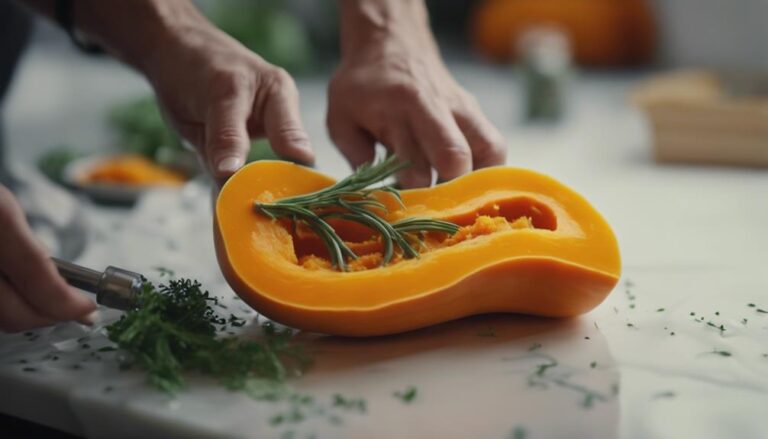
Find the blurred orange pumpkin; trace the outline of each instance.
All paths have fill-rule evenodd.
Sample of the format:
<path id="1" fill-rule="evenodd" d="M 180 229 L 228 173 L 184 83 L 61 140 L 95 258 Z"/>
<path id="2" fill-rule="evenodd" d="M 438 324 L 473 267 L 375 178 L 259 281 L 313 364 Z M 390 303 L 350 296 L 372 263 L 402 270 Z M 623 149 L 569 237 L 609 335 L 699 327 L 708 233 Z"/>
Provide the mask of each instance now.
<path id="1" fill-rule="evenodd" d="M 648 63 L 652 58 L 656 41 L 656 26 L 648 0 L 484 0 L 475 11 L 471 25 L 471 37 L 476 48 L 487 57 L 500 61 L 518 58 L 517 41 L 526 31 L 541 27 L 553 27 L 562 31 L 569 40 L 573 56 L 578 64 L 593 66 L 622 66 Z"/>

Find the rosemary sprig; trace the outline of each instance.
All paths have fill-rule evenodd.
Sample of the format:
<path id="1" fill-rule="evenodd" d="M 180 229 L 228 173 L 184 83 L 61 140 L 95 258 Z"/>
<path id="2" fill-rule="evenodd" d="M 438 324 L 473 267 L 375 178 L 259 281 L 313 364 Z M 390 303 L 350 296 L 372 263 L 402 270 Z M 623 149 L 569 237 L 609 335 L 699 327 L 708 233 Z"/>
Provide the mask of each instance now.
<path id="1" fill-rule="evenodd" d="M 354 259 L 358 257 L 344 242 L 326 220 L 332 218 L 338 218 L 359 223 L 380 234 L 384 248 L 382 266 L 389 264 L 395 253 L 395 245 L 399 248 L 405 258 L 414 258 L 420 255 L 411 243 L 415 240 L 421 243 L 424 232 L 440 232 L 452 235 L 458 231 L 459 226 L 447 221 L 425 218 L 409 218 L 390 224 L 374 211 L 387 212 L 386 206 L 373 196 L 377 192 L 388 192 L 403 206 L 399 192 L 394 187 L 383 185 L 375 186 L 409 165 L 398 162 L 395 156 L 391 156 L 381 161 L 362 165 L 356 172 L 331 186 L 308 194 L 287 198 L 271 203 L 255 203 L 255 210 L 273 219 L 285 218 L 292 221 L 294 227 L 300 223 L 305 225 L 315 233 L 323 242 L 327 249 L 333 266 L 342 271 L 347 271 L 347 258 Z"/>

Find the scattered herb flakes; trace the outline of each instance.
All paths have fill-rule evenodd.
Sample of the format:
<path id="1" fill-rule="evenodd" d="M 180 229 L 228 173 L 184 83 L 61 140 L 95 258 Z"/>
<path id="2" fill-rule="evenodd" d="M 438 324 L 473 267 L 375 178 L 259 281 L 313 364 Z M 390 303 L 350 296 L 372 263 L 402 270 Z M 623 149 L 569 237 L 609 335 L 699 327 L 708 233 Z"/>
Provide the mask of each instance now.
<path id="1" fill-rule="evenodd" d="M 159 274 L 160 277 L 174 277 L 175 275 L 175 271 L 171 269 L 169 269 L 165 267 L 159 266 L 155 266 L 157 267 L 153 267 Z"/>
<path id="2" fill-rule="evenodd" d="M 245 325 L 246 324 L 246 320 L 238 317 L 233 314 L 230 314 L 230 315 L 227 322 L 230 326 L 235 327 L 241 327 Z"/>
<path id="3" fill-rule="evenodd" d="M 748 319 L 746 318 L 742 318 L 741 322 L 742 322 L 743 325 L 747 325 L 748 321 Z"/>
<path id="4" fill-rule="evenodd" d="M 528 433 L 526 428 L 522 426 L 518 425 L 511 432 L 509 436 L 509 439 L 524 439 L 528 438 Z"/>
<path id="5" fill-rule="evenodd" d="M 590 368 L 595 369 L 597 365 L 597 362 L 596 361 L 592 361 L 590 364 Z"/>
<path id="6" fill-rule="evenodd" d="M 655 311 L 658 312 L 664 312 L 665 310 L 665 308 L 661 307 L 663 308 L 659 308 Z"/>
<path id="7" fill-rule="evenodd" d="M 746 306 L 751 307 L 753 308 L 756 307 L 756 304 L 752 303 L 750 303 Z"/>
<path id="8" fill-rule="evenodd" d="M 259 378 L 280 382 L 289 376 L 297 374 L 308 365 L 308 359 L 301 348 L 292 341 L 293 331 L 276 329 L 274 325 L 268 322 L 262 325 L 262 337 L 258 340 L 244 340 L 233 337 L 217 337 L 217 333 L 224 329 L 228 321 L 213 309 L 219 300 L 202 289 L 199 282 L 187 279 L 177 279 L 156 287 L 147 281 L 139 297 L 141 307 L 128 311 L 116 322 L 106 327 L 109 339 L 127 354 L 125 365 L 136 364 L 145 371 L 149 382 L 158 389 L 173 394 L 184 387 L 186 373 L 195 372 L 213 377 L 230 390 L 245 390 L 250 379 Z"/>
<path id="9" fill-rule="evenodd" d="M 90 344 L 86 343 L 83 343 L 81 346 L 82 349 L 89 349 L 91 348 Z"/>
<path id="10" fill-rule="evenodd" d="M 555 367 L 559 364 L 556 360 L 552 359 L 549 363 L 543 363 L 536 366 L 536 368 L 535 375 L 539 377 L 545 376 L 544 375 L 548 369 Z"/>
<path id="11" fill-rule="evenodd" d="M 764 353 L 763 355 L 762 353 L 763 358 L 768 358 L 768 353 Z"/>
<path id="12" fill-rule="evenodd" d="M 81 370 L 82 368 L 83 367 L 79 364 L 73 364 L 72 366 L 71 364 L 71 369 L 76 370 Z"/>
<path id="13" fill-rule="evenodd" d="M 587 340 L 591 340 L 589 336 L 585 336 L 584 339 Z"/>
<path id="14" fill-rule="evenodd" d="M 690 316 L 694 316 L 697 314 L 694 312 L 690 312 L 689 314 Z"/>
<path id="15" fill-rule="evenodd" d="M 537 342 L 536 342 L 528 348 L 529 353 L 530 352 L 533 352 L 539 350 L 542 346 L 542 344 Z"/>
<path id="16" fill-rule="evenodd" d="M 675 332 L 673 330 L 671 333 L 670 331 L 670 336 L 675 336 Z"/>
<path id="17" fill-rule="evenodd" d="M 719 316 L 720 314 L 719 310 L 718 312 L 717 310 L 715 313 L 716 316 Z"/>
<path id="18" fill-rule="evenodd" d="M 632 302 L 629 306 L 630 309 L 635 309 L 636 307 L 637 306 L 633 303 Z"/>
<path id="19" fill-rule="evenodd" d="M 599 395 L 598 395 L 594 393 L 586 393 L 583 400 L 582 401 L 581 405 L 585 408 L 589 408 L 588 409 L 593 407 L 595 401 Z"/>
<path id="20" fill-rule="evenodd" d="M 708 326 L 716 329 L 719 331 L 720 335 L 723 335 L 726 330 L 726 329 L 723 324 L 721 324 L 719 325 L 711 321 L 707 321 L 706 324 Z"/>
<path id="21" fill-rule="evenodd" d="M 732 353 L 728 351 L 723 350 L 713 349 L 712 351 L 703 353 L 702 355 L 707 354 L 712 354 L 717 355 L 723 357 L 731 357 Z"/>
<path id="22" fill-rule="evenodd" d="M 33 367 L 24 367 L 22 370 L 22 371 L 27 372 L 33 372 L 37 371 L 37 368 Z"/>
<path id="23" fill-rule="evenodd" d="M 637 327 L 632 323 L 628 322 L 627 324 L 626 322 L 626 326 L 630 328 L 637 329 Z"/>
<path id="24" fill-rule="evenodd" d="M 655 394 L 652 397 L 653 400 L 662 399 L 671 399 L 676 397 L 677 396 L 676 392 L 672 391 L 663 391 Z"/>
<path id="25" fill-rule="evenodd" d="M 28 362 L 28 360 L 26 359 L 21 359 L 17 361 L 21 364 L 27 364 Z"/>
<path id="26" fill-rule="evenodd" d="M 768 314 L 768 310 L 765 310 L 760 308 L 756 308 L 756 312 L 766 314 Z"/>
<path id="27" fill-rule="evenodd" d="M 118 350 L 114 347 L 110 346 L 106 346 L 98 349 L 96 350 L 99 352 L 110 352 Z"/>
<path id="28" fill-rule="evenodd" d="M 333 397 L 333 401 L 332 403 L 333 407 L 337 407 L 342 408 L 346 410 L 352 410 L 357 411 L 361 413 L 366 413 L 367 409 L 367 402 L 362 398 L 352 398 L 346 397 L 340 394 L 335 394 Z"/>
<path id="29" fill-rule="evenodd" d="M 418 394 L 418 389 L 414 386 L 410 386 L 403 391 L 396 391 L 393 395 L 404 403 L 408 404 L 414 401 Z"/>
<path id="30" fill-rule="evenodd" d="M 629 279 L 626 279 L 625 282 L 625 287 L 627 288 L 631 288 L 635 286 L 634 282 Z"/>
<path id="31" fill-rule="evenodd" d="M 103 390 L 104 393 L 112 393 L 114 390 L 114 388 L 115 387 L 107 385 L 109 386 L 105 386 Z"/>
<path id="32" fill-rule="evenodd" d="M 496 337 L 497 335 L 494 328 L 490 327 L 487 327 L 477 333 L 477 336 L 482 337 Z"/>
<path id="33" fill-rule="evenodd" d="M 24 332 L 23 335 L 27 337 L 31 337 L 31 336 L 35 335 L 35 333 L 31 331 L 26 331 L 28 332 Z"/>

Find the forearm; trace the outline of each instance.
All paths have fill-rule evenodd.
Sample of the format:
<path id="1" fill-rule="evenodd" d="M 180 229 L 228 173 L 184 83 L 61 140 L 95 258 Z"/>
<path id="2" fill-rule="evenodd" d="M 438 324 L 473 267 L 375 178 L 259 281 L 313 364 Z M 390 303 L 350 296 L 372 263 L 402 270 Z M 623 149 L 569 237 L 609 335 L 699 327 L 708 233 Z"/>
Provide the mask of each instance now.
<path id="1" fill-rule="evenodd" d="M 342 56 L 346 57 L 359 52 L 370 45 L 380 45 L 388 40 L 396 39 L 403 44 L 417 46 L 437 50 L 429 25 L 428 14 L 423 0 L 339 0 L 341 48 Z"/>
<path id="2" fill-rule="evenodd" d="M 73 24 L 76 29 L 126 63 L 142 71 L 146 69 L 146 64 L 162 46 L 161 42 L 182 35 L 186 27 L 195 25 L 204 19 L 189 0 L 123 0 L 115 1 L 93 0 L 73 0 Z M 55 18 L 56 0 L 22 0 L 32 9 L 51 18 Z"/>

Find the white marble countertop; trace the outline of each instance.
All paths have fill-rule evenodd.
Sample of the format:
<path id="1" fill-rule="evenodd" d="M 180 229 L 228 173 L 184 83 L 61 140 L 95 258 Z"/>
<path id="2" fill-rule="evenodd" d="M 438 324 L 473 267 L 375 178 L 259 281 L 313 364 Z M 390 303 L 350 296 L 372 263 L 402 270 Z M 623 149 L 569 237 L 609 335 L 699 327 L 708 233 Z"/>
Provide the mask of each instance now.
<path id="1" fill-rule="evenodd" d="M 584 73 L 573 87 L 571 117 L 559 128 L 523 127 L 516 124 L 519 98 L 512 77 L 504 70 L 457 63 L 454 70 L 509 139 L 509 164 L 548 173 L 581 192 L 604 214 L 617 232 L 624 263 L 624 279 L 607 300 L 593 312 L 573 320 L 548 320 L 509 315 L 476 317 L 402 335 L 362 340 L 309 336 L 316 358 L 315 366 L 292 384 L 297 391 L 313 395 L 326 414 L 310 414 L 302 423 L 272 425 L 270 421 L 286 407 L 228 392 L 205 380 L 193 380 L 187 392 L 172 400 L 148 387 L 137 372 L 119 372 L 113 354 L 103 353 L 97 362 L 89 353 L 106 343 L 101 330 L 66 324 L 25 335 L 0 335 L 0 411 L 90 437 L 308 437 L 637 438 L 763 438 L 768 434 L 768 316 L 755 308 L 768 309 L 768 175 L 766 171 L 657 165 L 651 162 L 648 134 L 640 118 L 626 105 L 626 95 L 636 78 Z M 78 262 L 98 268 L 110 264 L 150 274 L 158 264 L 197 278 L 234 308 L 239 306 L 219 273 L 212 247 L 209 196 L 195 185 L 182 194 L 155 192 L 127 215 L 92 207 L 85 207 L 92 228 L 89 246 Z M 83 91 L 81 82 L 69 88 L 55 88 L 58 98 L 47 105 L 27 101 L 35 81 L 46 81 L 45 66 L 56 61 L 33 53 L 23 68 L 31 74 L 19 83 L 9 104 L 9 135 L 19 146 L 32 131 L 31 107 L 46 107 L 38 116 L 55 127 L 67 120 L 65 102 Z M 319 152 L 318 169 L 339 177 L 348 171 L 324 134 L 324 81 L 301 80 L 304 119 Z M 144 87 L 134 76 L 121 73 L 110 83 L 90 83 L 108 101 Z M 336 393 L 367 400 L 366 412 L 328 408 Z M 91 62 L 74 68 L 79 82 L 116 67 Z M 419 389 L 415 401 L 406 405 L 392 395 L 412 385 Z M 78 126 L 98 123 L 94 105 L 85 107 Z M 79 348 L 78 338 L 87 336 L 91 349 Z M 103 323 L 115 318 L 115 311 L 105 311 Z M 537 372 L 554 359 L 558 365 Z M 36 134 L 40 144 L 48 134 Z"/>

